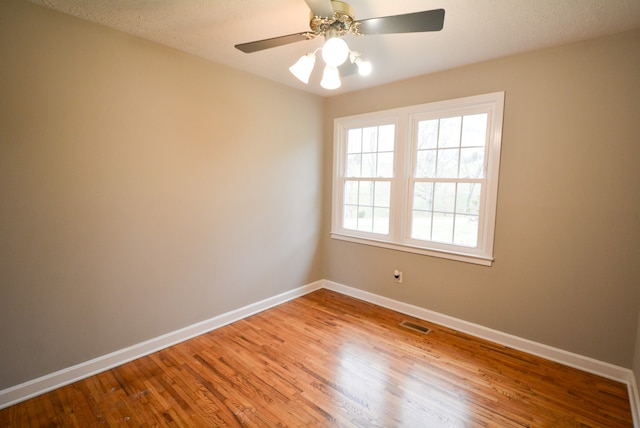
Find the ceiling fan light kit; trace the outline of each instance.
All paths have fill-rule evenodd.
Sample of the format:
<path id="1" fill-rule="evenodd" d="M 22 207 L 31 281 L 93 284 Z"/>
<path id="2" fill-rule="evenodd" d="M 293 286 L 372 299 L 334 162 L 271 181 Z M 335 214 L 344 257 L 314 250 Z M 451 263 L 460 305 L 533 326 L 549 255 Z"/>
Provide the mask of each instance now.
<path id="1" fill-rule="evenodd" d="M 345 2 L 330 0 L 305 0 L 311 11 L 310 27 L 312 32 L 305 32 L 235 45 L 236 48 L 246 53 L 253 52 L 305 40 L 311 40 L 318 36 L 325 36 L 325 42 L 323 46 L 315 51 L 302 56 L 298 61 L 289 68 L 292 74 L 302 82 L 307 85 L 315 64 L 317 50 L 322 50 L 322 57 L 325 63 L 321 86 L 326 89 L 338 89 L 341 85 L 338 67 L 348 59 L 357 66 L 359 74 L 363 76 L 369 75 L 373 69 L 370 62 L 362 60 L 360 53 L 351 51 L 342 36 L 347 34 L 366 35 L 435 31 L 442 30 L 445 10 L 441 9 L 355 21 L 353 8 Z"/>

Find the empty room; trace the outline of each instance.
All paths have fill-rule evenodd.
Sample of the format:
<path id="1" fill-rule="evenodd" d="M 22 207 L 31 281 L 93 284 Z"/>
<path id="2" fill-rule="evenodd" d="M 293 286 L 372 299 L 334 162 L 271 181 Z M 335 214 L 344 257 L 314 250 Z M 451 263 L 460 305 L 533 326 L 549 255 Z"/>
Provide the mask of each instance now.
<path id="1" fill-rule="evenodd" d="M 0 10 L 0 427 L 147 426 L 640 427 L 640 49 L 640 3 L 636 0 L 455 1 L 309 0 L 2 0 Z"/>

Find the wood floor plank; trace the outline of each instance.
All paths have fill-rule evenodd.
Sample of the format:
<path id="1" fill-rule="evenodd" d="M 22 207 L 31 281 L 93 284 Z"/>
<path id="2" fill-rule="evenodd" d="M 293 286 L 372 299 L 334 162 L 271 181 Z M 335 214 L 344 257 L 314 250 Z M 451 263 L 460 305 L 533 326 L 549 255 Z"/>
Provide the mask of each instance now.
<path id="1" fill-rule="evenodd" d="M 326 290 L 320 290 L 198 337 L 0 411 L 0 427 L 135 426 L 197 427 L 202 426 L 258 427 L 271 426 L 323 426 L 490 427 L 632 427 L 632 416 L 626 385 L 515 350 Z M 427 327 L 432 331 L 425 335 L 399 326 L 404 319 Z"/>

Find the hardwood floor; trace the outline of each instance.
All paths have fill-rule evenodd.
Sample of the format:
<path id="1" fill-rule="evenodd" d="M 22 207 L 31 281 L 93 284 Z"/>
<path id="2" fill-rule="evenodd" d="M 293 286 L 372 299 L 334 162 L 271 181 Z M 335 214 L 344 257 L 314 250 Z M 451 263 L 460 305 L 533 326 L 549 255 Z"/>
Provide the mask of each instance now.
<path id="1" fill-rule="evenodd" d="M 632 418 L 626 385 L 596 376 L 410 317 L 326 290 L 320 290 L 199 337 L 0 411 L 0 426 L 20 427 L 161 426 L 190 427 L 232 426 L 483 427 L 632 427 Z M 404 319 L 433 329 L 427 335 L 399 326 Z"/>

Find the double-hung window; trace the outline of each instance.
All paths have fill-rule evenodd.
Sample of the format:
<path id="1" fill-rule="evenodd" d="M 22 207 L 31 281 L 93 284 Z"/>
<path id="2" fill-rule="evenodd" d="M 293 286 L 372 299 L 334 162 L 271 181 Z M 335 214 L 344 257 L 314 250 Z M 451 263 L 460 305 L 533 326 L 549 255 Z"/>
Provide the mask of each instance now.
<path id="1" fill-rule="evenodd" d="M 493 262 L 493 240 L 495 224 L 504 92 L 495 93 L 335 119 L 332 237 L 367 244 L 487 265 Z"/>

